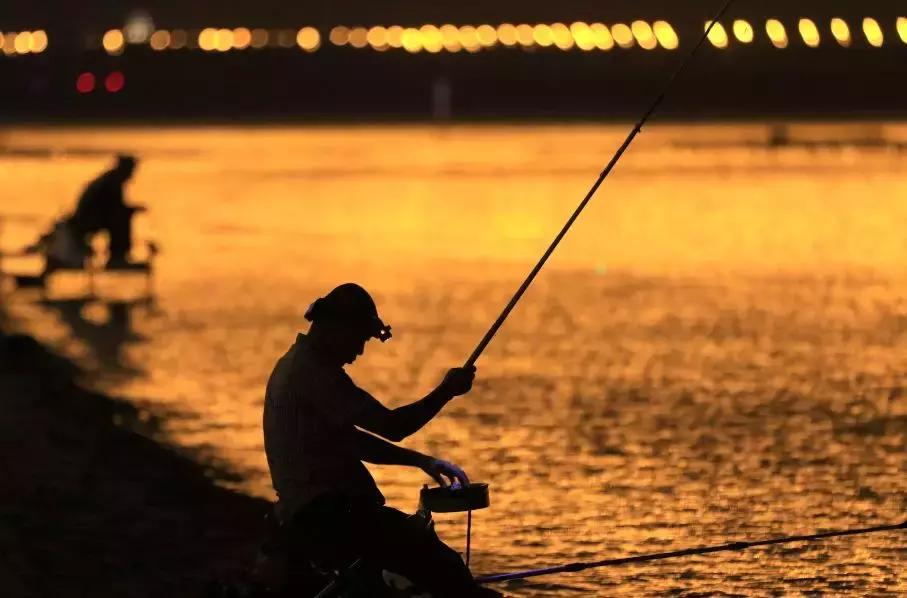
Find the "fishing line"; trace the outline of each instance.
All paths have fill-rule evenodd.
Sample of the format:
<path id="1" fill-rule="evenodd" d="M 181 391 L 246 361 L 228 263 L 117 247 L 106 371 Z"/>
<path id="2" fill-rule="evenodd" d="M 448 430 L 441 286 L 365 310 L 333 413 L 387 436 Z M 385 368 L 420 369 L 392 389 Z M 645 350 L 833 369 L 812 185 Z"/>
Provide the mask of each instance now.
<path id="1" fill-rule="evenodd" d="M 472 367 L 515 306 L 577 218 L 615 166 L 647 121 L 664 99 L 676 80 L 699 49 L 706 41 L 715 25 L 735 1 L 728 0 L 708 25 L 702 37 L 680 64 L 658 96 L 629 134 L 600 175 L 595 183 L 533 269 L 467 360 L 464 367 Z M 468 520 L 466 561 L 468 566 L 471 547 L 471 511 Z"/>
<path id="2" fill-rule="evenodd" d="M 567 572 L 577 572 L 594 568 L 642 563 L 694 555 L 700 555 L 728 551 L 738 551 L 750 548 L 799 542 L 806 542 L 844 536 L 861 535 L 907 529 L 907 520 L 901 523 L 856 529 L 832 531 L 808 535 L 791 536 L 759 541 L 741 541 L 719 545 L 613 559 L 590 562 L 577 562 L 548 568 L 487 576 L 475 579 L 477 583 L 487 584 Z"/>

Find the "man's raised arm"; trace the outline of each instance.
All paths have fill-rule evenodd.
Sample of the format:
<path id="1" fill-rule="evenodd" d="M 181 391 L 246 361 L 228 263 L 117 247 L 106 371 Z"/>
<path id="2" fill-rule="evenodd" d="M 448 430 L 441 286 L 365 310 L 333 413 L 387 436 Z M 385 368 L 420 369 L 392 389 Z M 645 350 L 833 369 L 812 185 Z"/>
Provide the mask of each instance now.
<path id="1" fill-rule="evenodd" d="M 468 368 L 454 368 L 449 371 L 439 386 L 422 399 L 413 403 L 393 409 L 388 409 L 375 402 L 373 408 L 365 409 L 356 418 L 355 425 L 395 442 L 401 441 L 424 427 L 453 398 L 469 392 L 475 375 L 475 367 Z"/>

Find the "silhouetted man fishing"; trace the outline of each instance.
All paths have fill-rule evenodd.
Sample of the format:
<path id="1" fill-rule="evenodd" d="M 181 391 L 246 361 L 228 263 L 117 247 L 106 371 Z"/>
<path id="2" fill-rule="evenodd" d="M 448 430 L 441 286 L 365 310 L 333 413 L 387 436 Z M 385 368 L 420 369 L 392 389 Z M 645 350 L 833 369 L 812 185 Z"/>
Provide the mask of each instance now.
<path id="1" fill-rule="evenodd" d="M 123 155 L 118 157 L 116 165 L 89 183 L 82 193 L 73 213 L 60 219 L 54 226 L 53 230 L 41 237 L 39 241 L 26 249 L 29 254 L 43 251 L 46 257 L 45 276 L 60 267 L 82 267 L 85 261 L 91 254 L 91 240 L 96 234 L 106 231 L 109 236 L 107 269 L 125 270 L 143 267 L 128 260 L 132 249 L 132 220 L 135 214 L 146 209 L 141 206 L 132 206 L 125 203 L 124 187 L 133 175 L 138 162 L 134 156 Z"/>
<path id="2" fill-rule="evenodd" d="M 360 558 L 405 576 L 437 598 L 501 596 L 498 592 L 477 586 L 459 555 L 440 541 L 433 531 L 414 524 L 406 514 L 384 505 L 385 499 L 363 462 L 418 467 L 444 487 L 451 483 L 470 484 L 465 472 L 451 463 L 394 445 L 379 436 L 397 443 L 421 429 L 453 398 L 470 392 L 476 368 L 452 368 L 437 388 L 419 401 L 391 410 L 356 385 L 342 368 L 363 354 L 367 341 L 375 337 L 383 342 L 390 338 L 390 328 L 380 320 L 374 301 L 362 287 L 349 283 L 337 287 L 310 307 L 305 316 L 312 324 L 308 334 L 299 333 L 294 344 L 277 363 L 268 381 L 263 416 L 264 440 L 272 481 L 279 498 L 275 509 L 282 528 L 282 544 L 293 568 L 292 559 L 315 553 L 335 563 L 349 564 Z"/>

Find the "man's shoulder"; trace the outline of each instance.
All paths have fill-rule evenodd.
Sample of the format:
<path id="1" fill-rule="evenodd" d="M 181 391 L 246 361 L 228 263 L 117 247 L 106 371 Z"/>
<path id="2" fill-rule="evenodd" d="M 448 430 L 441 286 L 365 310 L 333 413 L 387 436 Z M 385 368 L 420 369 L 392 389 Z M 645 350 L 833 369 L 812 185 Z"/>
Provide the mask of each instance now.
<path id="1" fill-rule="evenodd" d="M 107 192 L 116 186 L 109 171 L 107 171 L 99 175 L 87 183 L 84 188 L 82 193 L 83 197 L 88 197 Z"/>
<path id="2" fill-rule="evenodd" d="M 320 387 L 322 382 L 334 381 L 336 373 L 317 360 L 310 350 L 306 347 L 304 342 L 297 341 L 279 358 L 271 376 L 273 382 L 281 386 L 292 387 L 295 391 Z"/>

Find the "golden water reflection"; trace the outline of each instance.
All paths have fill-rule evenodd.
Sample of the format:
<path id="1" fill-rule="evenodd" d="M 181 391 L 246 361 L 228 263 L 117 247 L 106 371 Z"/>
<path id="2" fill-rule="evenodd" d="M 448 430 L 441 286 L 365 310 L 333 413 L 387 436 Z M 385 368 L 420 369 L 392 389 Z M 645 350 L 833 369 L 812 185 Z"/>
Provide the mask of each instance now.
<path id="1" fill-rule="evenodd" d="M 640 137 L 479 361 L 477 386 L 406 445 L 455 461 L 492 487 L 492 509 L 475 513 L 473 563 L 479 573 L 903 520 L 907 405 L 903 396 L 907 303 L 903 159 L 887 153 L 681 149 L 671 145 L 672 139 L 755 139 L 758 128 L 655 128 Z M 274 361 L 291 343 L 308 302 L 340 281 L 357 280 L 375 292 L 383 316 L 394 326 L 394 341 L 373 346 L 350 371 L 358 382 L 391 405 L 419 397 L 437 383 L 446 367 L 462 364 L 627 132 L 620 128 L 419 128 L 394 129 L 12 131 L 7 140 L 97 150 L 130 146 L 144 157 L 132 194 L 153 209 L 138 231 L 161 242 L 157 312 L 138 307 L 115 334 L 135 340 L 112 347 L 100 328 L 127 308 L 59 302 L 45 308 L 14 298 L 10 308 L 26 326 L 100 366 L 102 386 L 159 413 L 173 412 L 166 431 L 176 442 L 226 458 L 250 474 L 245 489 L 270 497 L 261 445 L 260 411 L 265 380 Z M 800 592 L 892 596 L 907 590 L 897 573 L 905 554 L 900 536 L 880 535 L 551 577 L 509 586 L 514 596 L 663 595 L 717 592 L 748 595 L 790 595 Z M 50 161 L 3 159 L 0 174 L 17 210 L 47 217 L 61 209 L 107 157 L 70 157 Z M 403 469 L 373 467 L 391 505 L 413 509 L 424 475 Z M 456 548 L 465 546 L 463 517 L 440 516 L 439 532 Z M 139 292 L 113 280 L 101 280 L 101 293 Z M 2 242 L 27 239 L 25 227 L 10 226 Z M 130 365 L 115 372 L 104 360 Z"/>

